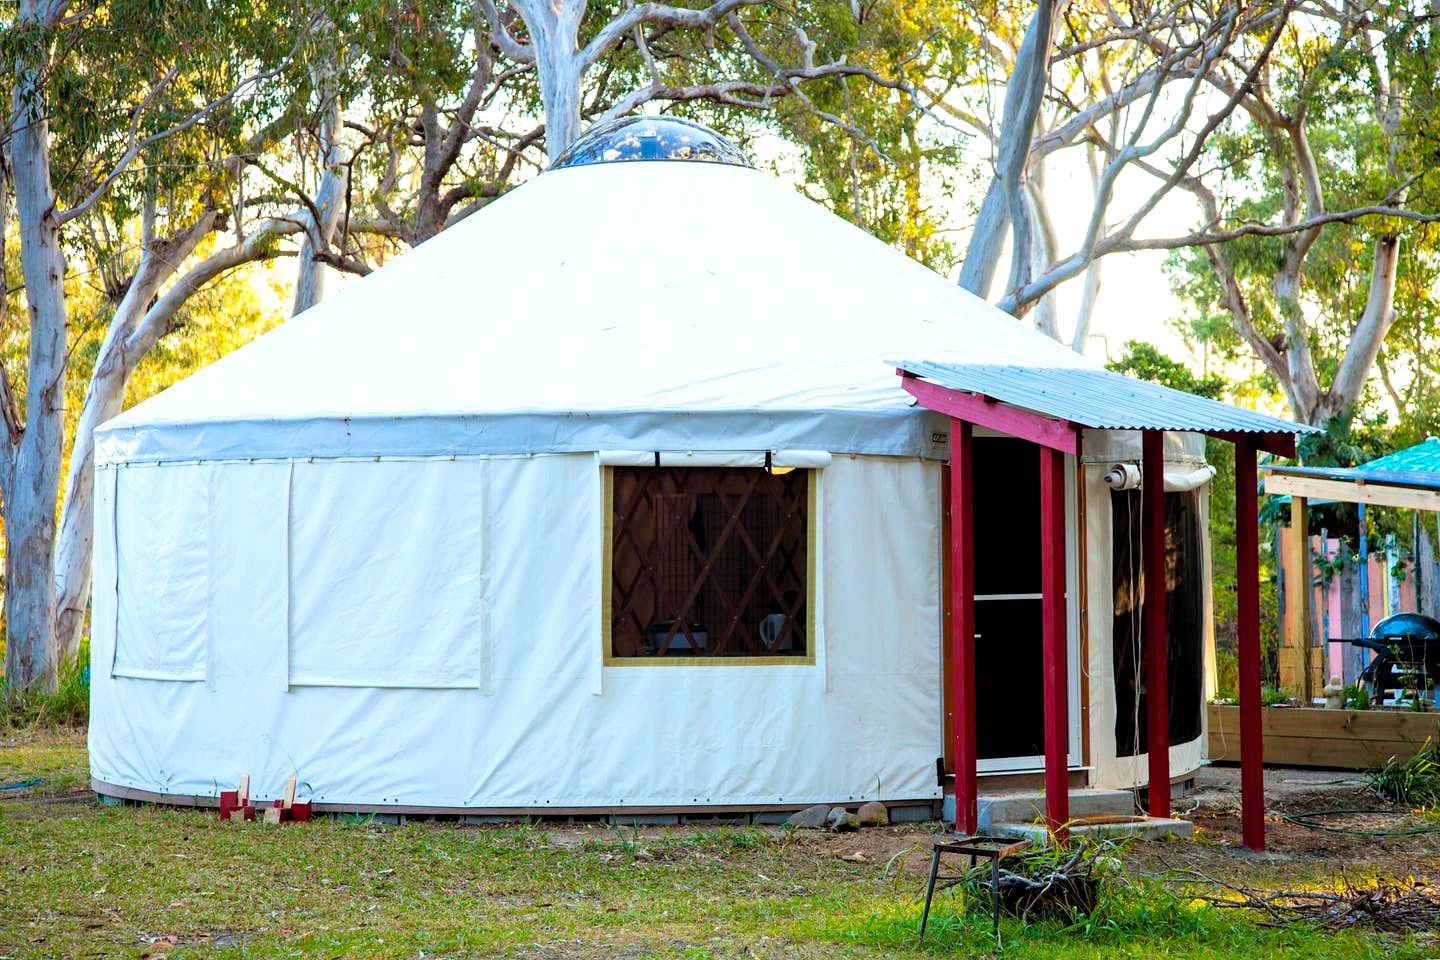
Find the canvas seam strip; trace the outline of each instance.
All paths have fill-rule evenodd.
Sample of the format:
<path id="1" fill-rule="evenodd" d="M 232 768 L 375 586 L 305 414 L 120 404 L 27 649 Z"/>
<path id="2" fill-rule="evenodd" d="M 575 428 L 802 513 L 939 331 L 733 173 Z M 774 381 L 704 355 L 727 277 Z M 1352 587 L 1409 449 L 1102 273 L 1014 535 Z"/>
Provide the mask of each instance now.
<path id="1" fill-rule="evenodd" d="M 109 487 L 110 499 L 109 530 L 111 557 L 114 568 L 113 583 L 113 602 L 114 618 L 111 647 L 111 660 L 109 674 L 111 678 L 115 678 L 118 658 L 120 615 L 119 603 L 120 585 L 120 566 L 118 550 L 118 527 L 119 469 L 112 469 Z"/>
<path id="2" fill-rule="evenodd" d="M 493 604 L 491 578 L 493 555 L 493 515 L 491 491 L 492 476 L 488 465 L 481 460 L 476 466 L 478 474 L 480 521 L 479 567 L 480 577 L 478 601 L 479 605 L 478 674 L 471 685 L 485 695 L 494 695 L 493 642 Z"/>
<path id="3" fill-rule="evenodd" d="M 284 613 L 283 643 L 281 650 L 281 660 L 282 692 L 289 692 L 291 688 L 290 673 L 291 667 L 292 617 L 292 538 L 291 534 L 292 516 L 294 461 L 287 465 L 284 505 Z"/>

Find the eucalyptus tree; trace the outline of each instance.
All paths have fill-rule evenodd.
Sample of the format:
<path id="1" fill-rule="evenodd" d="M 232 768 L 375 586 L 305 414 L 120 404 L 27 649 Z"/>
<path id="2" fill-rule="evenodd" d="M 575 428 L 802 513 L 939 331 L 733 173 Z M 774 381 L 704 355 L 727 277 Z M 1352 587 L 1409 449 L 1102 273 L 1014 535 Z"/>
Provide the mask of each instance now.
<path id="1" fill-rule="evenodd" d="M 188 299 L 238 265 L 277 255 L 276 239 L 306 228 L 266 176 L 267 191 L 256 189 L 249 174 L 265 168 L 259 154 L 277 144 L 291 126 L 311 22 L 302 6 L 278 0 L 255 16 L 224 3 L 119 0 L 82 6 L 62 0 L 25 0 L 3 24 L 4 81 L 13 107 L 0 132 L 8 164 L 0 183 L 6 197 L 13 188 L 18 237 L 0 232 L 0 242 L 18 244 L 20 283 L 7 282 L 6 304 L 23 297 L 27 314 L 24 362 L 0 371 L 0 409 L 7 441 L 0 445 L 0 489 L 7 546 L 6 575 L 7 684 L 14 687 L 53 683 L 53 663 L 78 640 L 88 591 L 93 428 L 121 408 L 126 380 L 153 345 L 176 328 Z M 109 316 L 85 318 L 106 328 L 76 422 L 62 523 L 57 524 L 57 503 L 66 442 L 65 400 L 73 330 L 66 292 L 81 272 L 107 277 Z"/>
<path id="2" fill-rule="evenodd" d="M 932 0 L 924 4 L 823 2 L 791 7 L 755 2 L 727 2 L 704 8 L 643 5 L 545 4 L 453 0 L 417 7 L 406 0 L 335 1 L 324 8 L 337 37 L 336 112 L 327 125 L 343 129 L 340 146 L 322 130 L 312 135 L 307 190 L 319 197 L 345 193 L 335 247 L 302 254 L 301 275 L 325 265 L 362 274 L 395 249 L 416 245 L 471 214 L 558 156 L 584 126 L 649 108 L 687 113 L 743 138 L 770 131 L 797 147 L 822 201 L 933 263 L 942 260 L 933 217 L 918 199 L 922 161 L 934 172 L 953 158 L 953 145 L 920 128 L 914 82 L 962 53 L 966 41 L 949 29 L 948 6 Z M 313 301 L 297 294 L 297 310 Z"/>
<path id="3" fill-rule="evenodd" d="M 981 296 L 989 296 L 1008 234 L 1011 248 L 1011 272 L 997 301 L 1002 308 L 1021 316 L 1060 284 L 1085 273 L 1101 256 L 1150 247 L 1142 229 L 1159 204 L 1195 171 L 1208 137 L 1224 127 L 1242 106 L 1242 94 L 1212 96 L 1216 85 L 1246 89 L 1284 34 L 1290 12 L 1288 5 L 1267 0 L 1170 0 L 1159 5 L 1130 9 L 1083 1 L 1055 3 L 1045 1 L 1036 6 L 1020 41 L 1012 50 L 1000 39 L 988 47 L 993 66 L 987 83 L 1003 85 L 1003 113 L 971 116 L 971 123 L 993 143 L 993 171 L 966 254 L 959 284 Z M 1049 220 L 1043 188 L 1043 165 L 1061 150 L 1085 149 L 1096 187 L 1091 212 L 1078 239 L 1056 237 Z M 1157 176 L 1156 186 L 1129 210 L 1115 210 L 1115 189 L 1121 177 Z M 1248 70 L 1237 73 L 1234 64 L 1243 60 Z M 1192 236 L 1174 243 L 1196 242 Z"/>
<path id="4" fill-rule="evenodd" d="M 1201 264 L 1233 334 L 1273 375 L 1298 418 L 1318 423 L 1354 407 L 1378 359 L 1392 321 L 1403 237 L 1432 235 L 1425 225 L 1436 219 L 1433 154 L 1418 147 L 1434 120 L 1434 17 L 1404 2 L 1333 5 L 1323 0 L 1180 0 L 1134 9 L 1075 1 L 1036 7 L 1020 44 L 987 47 L 1006 82 L 1004 115 L 971 120 L 995 144 L 995 168 L 966 257 L 960 283 L 987 296 L 1007 232 L 1011 242 L 1011 273 L 996 302 L 1021 316 L 1063 283 L 1084 275 L 1092 302 L 1102 257 L 1140 250 L 1178 250 L 1193 274 Z M 1047 157 L 1070 147 L 1086 149 L 1096 186 L 1091 211 L 1078 237 L 1057 237 L 1046 216 L 1042 174 Z M 1157 235 L 1152 213 L 1171 194 L 1193 198 L 1201 216 L 1192 229 Z M 1121 176 L 1144 188 L 1139 202 L 1120 209 L 1114 197 Z M 1316 360 L 1312 324 L 1325 321 L 1331 355 Z M 1308 272 L 1334 280 L 1304 293 Z M 1083 305 L 1073 344 L 1082 347 L 1087 319 Z M 1364 257 L 1354 256 L 1356 237 L 1363 237 Z"/>
<path id="5" fill-rule="evenodd" d="M 630 114 L 649 104 L 705 103 L 768 112 L 782 99 L 795 99 L 814 115 L 874 147 L 867 134 L 838 113 L 824 108 L 806 91 L 812 83 L 837 83 L 852 78 L 913 96 L 913 87 L 904 77 L 886 76 L 850 56 L 863 34 L 866 17 L 876 6 L 829 0 L 793 5 L 757 0 L 720 0 L 700 8 L 650 2 L 602 7 L 583 0 L 510 0 L 503 9 L 493 0 L 478 0 L 497 51 L 514 62 L 534 66 L 543 108 L 546 152 L 552 162 L 580 135 L 583 121 L 602 122 Z"/>
<path id="6" fill-rule="evenodd" d="M 1313 425 L 1350 417 L 1361 403 L 1398 316 L 1404 315 L 1395 357 L 1410 355 L 1406 397 L 1396 388 L 1389 365 L 1380 365 L 1381 380 L 1402 412 L 1431 378 L 1425 345 L 1434 330 L 1436 283 L 1440 276 L 1440 169 L 1436 166 L 1437 40 L 1434 14 L 1406 3 L 1386 2 L 1363 6 L 1306 4 L 1282 51 L 1244 92 L 1244 121 L 1210 142 L 1215 173 L 1185 182 L 1220 240 L 1175 257 L 1180 288 L 1201 306 L 1220 311 L 1228 322 L 1227 340 L 1249 352 L 1273 378 L 1297 418 Z"/>

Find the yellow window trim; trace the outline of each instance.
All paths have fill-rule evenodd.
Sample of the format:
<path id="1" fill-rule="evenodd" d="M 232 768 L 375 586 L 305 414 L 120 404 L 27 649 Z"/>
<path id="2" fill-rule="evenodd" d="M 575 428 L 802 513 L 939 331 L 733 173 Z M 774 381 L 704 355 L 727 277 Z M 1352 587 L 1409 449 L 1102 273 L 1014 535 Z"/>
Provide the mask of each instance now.
<path id="1" fill-rule="evenodd" d="M 601 636 L 603 665 L 609 667 L 678 667 L 813 666 L 816 662 L 816 591 L 819 468 L 805 468 L 808 475 L 807 489 L 806 652 L 804 656 L 716 657 L 619 657 L 612 654 L 612 601 L 613 505 L 613 466 L 602 466 L 603 479 L 602 608 L 602 627 Z"/>

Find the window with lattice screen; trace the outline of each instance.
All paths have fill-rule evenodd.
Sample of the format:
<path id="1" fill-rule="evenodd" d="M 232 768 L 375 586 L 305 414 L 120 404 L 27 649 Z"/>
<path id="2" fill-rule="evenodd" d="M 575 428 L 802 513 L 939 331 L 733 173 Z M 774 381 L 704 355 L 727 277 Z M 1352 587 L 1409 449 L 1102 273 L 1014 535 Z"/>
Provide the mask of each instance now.
<path id="1" fill-rule="evenodd" d="M 670 661 L 701 658 L 784 658 L 802 661 L 814 658 L 810 627 L 812 546 L 811 542 L 813 470 L 770 470 L 746 467 L 612 467 L 610 476 L 609 611 L 607 654 L 610 659 Z"/>

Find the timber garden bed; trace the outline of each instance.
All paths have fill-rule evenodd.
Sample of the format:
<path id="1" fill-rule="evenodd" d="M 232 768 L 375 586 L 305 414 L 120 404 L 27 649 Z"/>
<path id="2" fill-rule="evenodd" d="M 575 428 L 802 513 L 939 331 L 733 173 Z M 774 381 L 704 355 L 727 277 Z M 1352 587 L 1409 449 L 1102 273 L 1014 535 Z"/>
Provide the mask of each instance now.
<path id="1" fill-rule="evenodd" d="M 1440 712 L 1396 709 L 1351 710 L 1279 706 L 1261 708 L 1265 763 L 1273 765 L 1304 766 L 1364 770 L 1382 765 L 1392 757 L 1406 758 L 1420 751 L 1427 741 L 1436 739 Z M 1209 760 L 1217 762 L 1238 762 L 1240 758 L 1239 706 L 1211 703 L 1207 705 Z"/>

